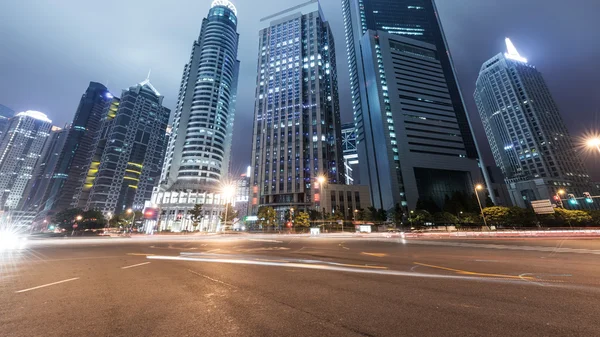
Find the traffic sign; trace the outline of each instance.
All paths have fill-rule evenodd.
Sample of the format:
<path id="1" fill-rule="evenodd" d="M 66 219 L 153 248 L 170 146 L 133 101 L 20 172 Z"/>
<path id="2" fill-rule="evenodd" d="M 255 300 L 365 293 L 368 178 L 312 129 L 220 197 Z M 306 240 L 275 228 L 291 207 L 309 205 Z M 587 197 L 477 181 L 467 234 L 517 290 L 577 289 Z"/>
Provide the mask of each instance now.
<path id="1" fill-rule="evenodd" d="M 554 214 L 555 211 L 553 206 L 550 200 L 546 199 L 547 200 L 543 200 L 531 201 L 531 205 L 533 209 L 536 214 Z"/>

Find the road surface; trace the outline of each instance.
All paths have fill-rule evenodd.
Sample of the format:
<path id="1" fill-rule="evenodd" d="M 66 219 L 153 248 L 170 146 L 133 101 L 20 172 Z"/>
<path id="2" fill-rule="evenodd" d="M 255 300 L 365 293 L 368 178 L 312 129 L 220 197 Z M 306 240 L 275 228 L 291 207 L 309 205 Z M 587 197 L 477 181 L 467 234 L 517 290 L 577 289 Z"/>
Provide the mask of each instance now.
<path id="1" fill-rule="evenodd" d="M 600 336 L 600 239 L 423 240 L 273 236 L 165 237 L 118 239 L 67 239 L 34 242 L 25 251 L 0 253 L 0 336 L 375 336 Z"/>

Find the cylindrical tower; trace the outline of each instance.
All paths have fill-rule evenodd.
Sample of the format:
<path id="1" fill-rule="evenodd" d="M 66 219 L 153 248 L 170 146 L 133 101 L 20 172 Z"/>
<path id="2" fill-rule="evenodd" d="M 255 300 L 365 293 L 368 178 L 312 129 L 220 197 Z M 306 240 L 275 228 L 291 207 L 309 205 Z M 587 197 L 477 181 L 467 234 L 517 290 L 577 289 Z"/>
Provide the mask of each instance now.
<path id="1" fill-rule="evenodd" d="M 187 212 L 197 204 L 202 204 L 205 214 L 202 224 L 194 225 L 201 230 L 213 230 L 217 228 L 218 218 L 224 202 L 221 194 L 223 181 L 228 179 L 231 146 L 239 64 L 237 53 L 239 36 L 237 32 L 237 11 L 233 4 L 227 0 L 214 0 L 207 16 L 203 19 L 199 38 L 194 43 L 189 61 L 184 68 L 177 106 L 174 111 L 171 137 L 168 145 L 159 188 L 153 193 L 152 202 L 161 208 L 161 228 L 175 230 L 191 230 L 192 223 Z"/>

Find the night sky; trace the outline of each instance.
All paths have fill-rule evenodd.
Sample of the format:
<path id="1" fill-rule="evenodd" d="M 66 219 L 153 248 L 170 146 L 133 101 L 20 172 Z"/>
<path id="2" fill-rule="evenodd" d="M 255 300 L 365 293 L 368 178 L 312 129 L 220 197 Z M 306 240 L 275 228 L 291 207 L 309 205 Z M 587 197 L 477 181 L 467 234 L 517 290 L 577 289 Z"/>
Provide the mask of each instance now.
<path id="1" fill-rule="evenodd" d="M 102 0 L 6 0 L 0 2 L 0 103 L 19 111 L 38 110 L 46 113 L 60 127 L 72 119 L 81 96 L 90 81 L 97 81 L 106 85 L 118 96 L 121 90 L 144 80 L 152 68 L 151 82 L 165 97 L 164 104 L 172 110 L 175 106 L 184 63 L 188 61 L 193 41 L 198 37 L 202 18 L 206 16 L 212 0 Z M 436 0 L 458 74 L 459 80 L 484 158 L 491 165 L 492 159 L 473 99 L 475 81 L 482 63 L 504 49 L 504 37 L 510 37 L 521 54 L 542 71 L 572 135 L 577 138 L 584 133 L 600 129 L 600 19 L 600 0 L 502 0 Z M 259 19 L 300 3 L 305 0 L 234 0 L 239 18 L 241 73 L 233 149 L 234 173 L 242 173 L 250 162 L 251 129 L 253 114 Z M 347 68 L 340 0 L 322 0 L 322 6 L 336 36 L 343 122 L 351 122 Z M 600 180 L 600 154 L 588 154 L 586 162 L 594 178 Z"/>

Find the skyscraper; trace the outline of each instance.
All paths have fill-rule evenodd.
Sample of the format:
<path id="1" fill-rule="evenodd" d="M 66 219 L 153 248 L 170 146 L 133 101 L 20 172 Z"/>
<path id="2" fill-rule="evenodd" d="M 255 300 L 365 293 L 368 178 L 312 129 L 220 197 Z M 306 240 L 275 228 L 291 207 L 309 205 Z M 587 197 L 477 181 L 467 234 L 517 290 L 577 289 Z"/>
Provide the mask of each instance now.
<path id="1" fill-rule="evenodd" d="M 185 65 L 179 95 L 178 103 L 174 112 L 172 131 L 161 176 L 160 185 L 153 194 L 152 202 L 161 208 L 160 216 L 161 228 L 174 230 L 191 229 L 193 225 L 187 212 L 197 204 L 203 204 L 206 213 L 201 228 L 217 229 L 219 215 L 223 207 L 224 199 L 221 195 L 222 185 L 228 179 L 230 155 L 239 65 L 237 58 L 238 42 L 239 36 L 237 32 L 237 11 L 233 4 L 227 0 L 214 0 L 207 16 L 203 19 L 199 38 L 194 42 L 189 63 Z"/>
<path id="2" fill-rule="evenodd" d="M 166 147 L 166 131 L 170 110 L 162 106 L 163 97 L 147 79 L 123 92 L 120 99 L 115 98 L 102 126 L 95 154 L 88 171 L 82 191 L 80 207 L 102 211 L 105 215 L 122 213 L 128 209 L 143 210 L 145 201 L 151 199 L 153 188 L 158 185 Z M 87 198 L 82 196 L 88 194 Z M 117 106 L 117 110 L 112 109 Z"/>
<path id="3" fill-rule="evenodd" d="M 54 180 L 59 178 L 54 175 L 59 158 L 67 138 L 69 130 L 53 126 L 50 135 L 46 141 L 40 158 L 37 163 L 33 175 L 33 179 L 31 179 L 24 193 L 24 197 L 21 201 L 20 210 L 28 212 L 37 212 L 45 200 L 43 199 L 47 190 Z"/>
<path id="4" fill-rule="evenodd" d="M 35 165 L 39 158 L 45 143 L 50 134 L 52 123 L 45 114 L 37 111 L 27 111 L 19 113 L 10 119 L 6 132 L 0 143 L 0 210 L 16 210 L 22 198 L 27 185 L 32 177 Z"/>
<path id="5" fill-rule="evenodd" d="M 9 122 L 9 119 L 14 116 L 14 111 L 11 109 L 1 104 L 0 105 L 0 141 L 5 132 L 5 130 Z"/>
<path id="6" fill-rule="evenodd" d="M 504 175 L 512 201 L 518 206 L 525 207 L 533 200 L 550 199 L 561 189 L 581 197 L 585 191 L 594 193 L 592 184 L 581 160 L 578 156 L 572 140 L 549 90 L 540 72 L 518 53 L 511 41 L 506 38 L 508 53 L 496 55 L 482 65 L 476 84 L 475 99 L 495 161 Z"/>
<path id="7" fill-rule="evenodd" d="M 97 137 L 104 117 L 112 100 L 113 96 L 104 85 L 94 82 L 90 82 L 89 86 L 81 99 L 72 123 L 68 128 L 67 138 L 58 159 L 53 180 L 42 199 L 44 204 L 40 206 L 43 211 L 56 212 L 77 206 L 80 195 L 96 146 Z"/>
<path id="8" fill-rule="evenodd" d="M 415 209 L 418 199 L 432 199 L 442 208 L 445 195 L 460 192 L 472 194 L 473 181 L 480 182 L 481 172 L 477 161 L 479 156 L 456 78 L 450 54 L 433 0 L 343 0 L 342 4 L 349 61 L 351 92 L 356 129 L 361 183 L 370 185 L 373 203 L 376 208 L 390 209 L 396 204 Z M 433 147 L 444 144 L 453 147 L 435 151 Z M 382 39 L 377 38 L 379 31 L 386 36 Z M 453 139 L 453 146 L 446 143 L 447 139 Z"/>
<path id="9" fill-rule="evenodd" d="M 328 184 L 344 183 L 344 170 L 341 146 L 341 132 L 334 39 L 328 23 L 323 15 L 318 1 L 313 0 L 261 19 L 261 29 L 259 35 L 259 55 L 252 153 L 251 196 L 251 212 L 255 215 L 259 206 L 272 206 L 281 213 L 293 206 L 298 210 L 313 207 L 319 200 L 317 178 L 321 176 Z"/>

